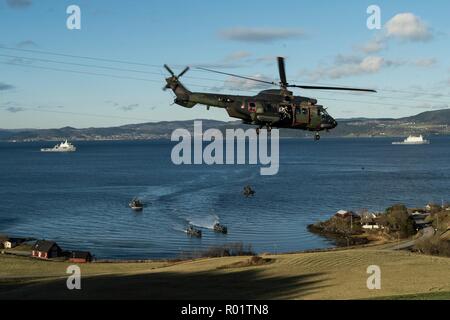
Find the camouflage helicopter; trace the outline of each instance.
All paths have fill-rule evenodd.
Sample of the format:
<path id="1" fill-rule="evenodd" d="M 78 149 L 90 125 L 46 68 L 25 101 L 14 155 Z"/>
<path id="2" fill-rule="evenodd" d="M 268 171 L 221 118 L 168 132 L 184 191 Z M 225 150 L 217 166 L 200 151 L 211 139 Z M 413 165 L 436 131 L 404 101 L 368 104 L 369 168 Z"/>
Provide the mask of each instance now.
<path id="1" fill-rule="evenodd" d="M 369 92 L 376 92 L 375 90 L 358 88 L 338 87 L 295 85 L 287 83 L 284 58 L 277 57 L 280 80 L 279 83 L 232 74 L 200 67 L 197 68 L 206 71 L 267 84 L 281 87 L 277 89 L 264 90 L 253 96 L 246 96 L 222 94 L 193 92 L 189 91 L 179 80 L 190 68 L 186 67 L 178 76 L 165 64 L 165 68 L 172 76 L 166 79 L 167 84 L 163 89 L 171 89 L 176 96 L 174 103 L 187 108 L 191 108 L 198 104 L 207 106 L 208 111 L 211 106 L 225 109 L 230 117 L 241 119 L 244 124 L 257 125 L 257 135 L 264 126 L 270 132 L 272 128 L 288 128 L 304 130 L 315 132 L 315 140 L 320 140 L 320 131 L 334 129 L 338 124 L 336 120 L 330 116 L 323 106 L 317 104 L 317 100 L 312 98 L 293 95 L 289 88 Z"/>

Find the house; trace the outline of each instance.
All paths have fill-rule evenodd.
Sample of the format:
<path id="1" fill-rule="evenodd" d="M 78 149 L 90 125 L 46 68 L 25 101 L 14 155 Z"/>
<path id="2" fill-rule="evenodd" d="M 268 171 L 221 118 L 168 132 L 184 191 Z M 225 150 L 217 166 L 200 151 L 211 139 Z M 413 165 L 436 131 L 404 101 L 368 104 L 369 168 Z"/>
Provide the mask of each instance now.
<path id="1" fill-rule="evenodd" d="M 32 249 L 32 256 L 35 257 L 43 259 L 48 259 L 55 258 L 61 255 L 62 250 L 61 249 L 56 243 L 52 241 L 42 240 L 38 240 L 35 244 Z"/>
<path id="2" fill-rule="evenodd" d="M 23 242 L 25 240 L 18 238 L 4 238 L 6 239 L 2 239 L 3 248 L 6 249 L 11 249 L 17 246 Z"/>
<path id="3" fill-rule="evenodd" d="M 379 214 L 371 212 L 365 212 L 361 214 L 360 215 L 362 228 L 368 230 L 381 229 L 385 228 L 379 224 L 377 220 L 378 220 Z"/>
<path id="4" fill-rule="evenodd" d="M 427 227 L 431 225 L 431 223 L 427 218 L 431 215 L 427 212 L 428 213 L 423 213 L 415 212 L 411 214 L 411 218 L 414 222 L 416 229 L 422 229 Z"/>
<path id="5" fill-rule="evenodd" d="M 92 261 L 92 256 L 90 252 L 84 251 L 72 251 L 70 254 L 69 261 L 75 263 L 87 263 Z"/>
<path id="6" fill-rule="evenodd" d="M 336 212 L 335 217 L 342 218 L 349 218 L 351 217 L 355 219 L 360 219 L 360 216 L 351 211 L 341 210 L 340 210 Z"/>
<path id="7" fill-rule="evenodd" d="M 440 211 L 444 208 L 442 206 L 437 204 L 431 203 L 430 203 L 425 206 L 425 208 L 426 212 L 431 213 Z"/>
<path id="8" fill-rule="evenodd" d="M 14 240 L 10 239 L 3 241 L 3 248 L 6 249 L 11 249 L 17 246 L 17 244 Z"/>
<path id="9" fill-rule="evenodd" d="M 426 216 L 430 215 L 430 213 L 424 210 L 416 210 L 412 212 L 411 215 L 413 216 L 424 215 L 428 215 Z"/>

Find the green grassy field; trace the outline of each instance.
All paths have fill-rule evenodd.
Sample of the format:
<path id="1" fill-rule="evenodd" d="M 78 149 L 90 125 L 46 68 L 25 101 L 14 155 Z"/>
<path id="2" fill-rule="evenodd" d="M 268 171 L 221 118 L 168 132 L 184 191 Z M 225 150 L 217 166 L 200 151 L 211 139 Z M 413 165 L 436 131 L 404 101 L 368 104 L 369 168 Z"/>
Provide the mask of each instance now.
<path id="1" fill-rule="evenodd" d="M 33 298 L 48 299 L 54 298 L 61 299 L 373 299 L 450 299 L 450 259 L 387 250 L 382 247 L 364 248 L 323 252 L 274 255 L 265 255 L 264 258 L 271 259 L 270 263 L 256 266 L 246 266 L 247 257 L 206 258 L 191 261 L 173 262 L 158 261 L 143 263 L 96 263 L 80 265 L 82 272 L 82 290 L 67 290 L 66 285 L 66 269 L 69 263 L 61 262 L 48 262 L 27 258 L 0 255 L 0 299 L 29 299 Z M 369 265 L 380 265 L 382 286 L 381 290 L 368 290 L 366 284 L 368 275 L 366 271 Z"/>

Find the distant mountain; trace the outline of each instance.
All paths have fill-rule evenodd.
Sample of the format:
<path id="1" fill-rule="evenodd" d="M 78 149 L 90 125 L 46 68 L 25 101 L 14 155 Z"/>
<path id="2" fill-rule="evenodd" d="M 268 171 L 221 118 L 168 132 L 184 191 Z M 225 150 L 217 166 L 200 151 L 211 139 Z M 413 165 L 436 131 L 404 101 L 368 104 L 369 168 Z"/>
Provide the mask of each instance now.
<path id="1" fill-rule="evenodd" d="M 88 128 L 78 129 L 71 127 L 65 127 L 58 129 L 20 129 L 10 130 L 0 129 L 0 141 L 59 141 L 67 138 L 72 141 L 83 140 L 138 140 L 169 139 L 173 130 L 180 128 L 193 131 L 193 120 L 186 121 L 167 121 L 151 123 L 130 124 L 116 127 L 98 128 Z M 325 136 L 348 137 L 407 136 L 411 134 L 436 135 L 450 135 L 450 109 L 425 112 L 414 116 L 395 119 L 372 119 L 366 118 L 340 119 L 338 127 L 328 133 L 321 133 Z M 250 127 L 238 121 L 227 122 L 212 120 L 203 120 L 203 129 L 216 128 L 224 132 L 229 128 L 241 128 L 246 129 Z M 312 133 L 300 130 L 282 129 L 280 133 L 282 137 L 302 137 L 311 136 Z"/>
<path id="2" fill-rule="evenodd" d="M 411 117 L 403 118 L 404 121 L 408 121 L 418 123 L 427 124 L 446 125 L 450 125 L 450 109 L 443 109 L 445 110 L 428 111 Z"/>

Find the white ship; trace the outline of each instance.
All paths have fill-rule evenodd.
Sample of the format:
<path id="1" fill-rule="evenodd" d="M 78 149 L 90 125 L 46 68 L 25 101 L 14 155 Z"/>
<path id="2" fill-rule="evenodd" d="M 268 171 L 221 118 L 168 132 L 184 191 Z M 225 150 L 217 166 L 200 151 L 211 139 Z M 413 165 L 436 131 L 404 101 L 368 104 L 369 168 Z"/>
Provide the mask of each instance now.
<path id="1" fill-rule="evenodd" d="M 42 147 L 41 152 L 72 152 L 76 151 L 76 147 L 70 143 L 66 140 L 65 141 L 60 143 L 61 144 L 56 145 L 52 148 L 43 148 Z"/>
<path id="2" fill-rule="evenodd" d="M 391 144 L 398 145 L 416 145 L 429 144 L 430 142 L 429 140 L 425 140 L 422 135 L 418 136 L 415 136 L 411 135 L 402 142 L 394 142 Z"/>

